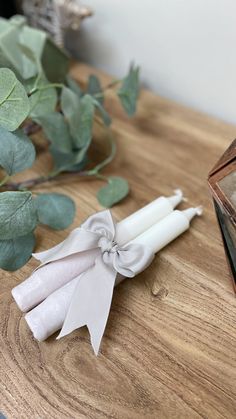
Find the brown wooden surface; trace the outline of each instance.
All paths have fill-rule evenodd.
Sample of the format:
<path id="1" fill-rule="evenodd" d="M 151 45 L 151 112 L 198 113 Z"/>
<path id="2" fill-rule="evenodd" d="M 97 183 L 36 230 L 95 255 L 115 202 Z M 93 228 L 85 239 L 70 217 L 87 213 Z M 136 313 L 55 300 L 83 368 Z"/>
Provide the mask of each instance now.
<path id="1" fill-rule="evenodd" d="M 190 230 L 157 255 L 151 267 L 134 279 L 124 281 L 115 291 L 111 311 L 100 354 L 97 358 L 93 354 L 86 328 L 82 329 L 59 341 L 54 336 L 41 344 L 33 339 L 22 315 L 11 297 L 10 290 L 30 274 L 36 264 L 33 260 L 16 273 L 0 272 L 0 410 L 9 418 L 43 418 L 118 418 L 122 419 L 165 418 L 213 418 L 236 418 L 236 301 L 230 278 L 206 180 L 209 171 L 235 136 L 236 128 L 190 110 L 158 97 L 147 91 L 142 91 L 137 117 L 130 121 L 110 96 L 108 104 L 114 116 L 114 130 L 118 143 L 118 153 L 114 163 L 105 170 L 106 174 L 123 175 L 131 184 L 131 195 L 112 210 L 118 221 L 160 195 L 170 195 L 175 187 L 182 187 L 190 205 L 204 205 L 204 217 L 194 220 Z M 74 197 L 77 203 L 77 216 L 73 228 L 93 212 L 101 209 L 94 195 L 101 185 L 100 180 L 74 180 L 67 183 L 51 183 L 37 189 L 64 192 Z M 54 232 L 46 228 L 38 228 L 37 235 L 38 240 L 37 251 L 49 248 L 65 238 L 69 231 Z M 77 79 L 84 82 L 92 69 L 83 65 L 73 67 L 72 72 Z M 42 172 L 47 157 L 42 151 L 39 160 L 34 169 L 34 174 Z M 103 75 L 103 83 L 109 79 Z"/>

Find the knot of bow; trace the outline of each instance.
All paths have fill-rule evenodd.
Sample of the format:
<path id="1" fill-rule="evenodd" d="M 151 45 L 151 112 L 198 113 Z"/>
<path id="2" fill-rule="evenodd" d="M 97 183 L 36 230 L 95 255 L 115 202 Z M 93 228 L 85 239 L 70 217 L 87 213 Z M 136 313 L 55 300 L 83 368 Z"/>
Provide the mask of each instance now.
<path id="1" fill-rule="evenodd" d="M 118 273 L 126 277 L 133 277 L 146 268 L 151 262 L 154 256 L 151 250 L 140 244 L 136 243 L 132 243 L 121 246 L 116 242 L 116 225 L 113 220 L 110 210 L 106 210 L 101 212 L 97 213 L 90 217 L 82 224 L 81 229 L 83 229 L 94 236 L 94 246 L 101 248 L 101 257 L 103 262 L 117 273 Z"/>
<path id="2" fill-rule="evenodd" d="M 87 258 L 91 257 L 90 249 L 98 249 L 95 259 L 91 259 L 91 267 L 78 276 L 78 282 L 74 293 L 61 331 L 58 338 L 63 337 L 78 328 L 87 325 L 90 333 L 92 345 L 96 354 L 98 353 L 102 337 L 104 332 L 110 309 L 112 298 L 114 288 L 118 274 L 124 277 L 133 277 L 145 269 L 151 262 L 154 256 L 153 252 L 149 248 L 137 243 L 129 243 L 120 247 L 115 238 L 116 234 L 116 225 L 109 210 L 105 210 L 97 213 L 91 216 L 78 228 L 72 231 L 66 240 L 53 248 L 45 252 L 39 253 L 36 256 L 43 264 L 55 261 L 73 254 L 78 254 L 78 264 L 82 253 L 87 252 Z"/>

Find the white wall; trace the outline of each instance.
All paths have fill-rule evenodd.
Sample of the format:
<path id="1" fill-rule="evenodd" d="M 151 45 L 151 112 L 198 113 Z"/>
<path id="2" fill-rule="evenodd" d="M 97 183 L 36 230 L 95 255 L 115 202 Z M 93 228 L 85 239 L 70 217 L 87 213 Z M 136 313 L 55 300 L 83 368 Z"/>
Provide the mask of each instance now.
<path id="1" fill-rule="evenodd" d="M 147 87 L 160 94 L 231 122 L 236 123 L 236 0 L 86 0 L 82 3 L 91 6 L 95 12 L 94 16 L 83 23 L 80 35 L 73 38 L 74 43 L 73 48 L 80 58 L 116 76 L 122 76 L 126 71 L 131 60 L 141 65 L 142 71 L 142 80 Z"/>

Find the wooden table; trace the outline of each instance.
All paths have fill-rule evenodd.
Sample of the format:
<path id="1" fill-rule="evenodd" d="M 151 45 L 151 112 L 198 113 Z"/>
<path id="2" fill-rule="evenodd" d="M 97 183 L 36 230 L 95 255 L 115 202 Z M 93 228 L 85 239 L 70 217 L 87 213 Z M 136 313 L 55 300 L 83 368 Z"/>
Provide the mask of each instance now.
<path id="1" fill-rule="evenodd" d="M 137 116 L 131 120 L 126 117 L 118 104 L 109 95 L 108 104 L 114 116 L 113 129 L 118 141 L 118 153 L 114 162 L 105 170 L 105 174 L 122 175 L 127 178 L 131 186 L 131 194 L 122 203 L 114 207 L 113 212 L 118 221 L 160 195 L 169 195 L 177 187 L 182 187 L 188 200 L 181 208 L 202 204 L 204 208 L 203 218 L 195 219 L 190 230 L 157 255 L 150 268 L 134 279 L 124 281 L 115 291 L 111 311 L 99 357 L 95 357 L 92 351 L 87 330 L 84 328 L 57 342 L 54 335 L 45 342 L 39 343 L 33 339 L 22 315 L 11 297 L 11 289 L 30 274 L 36 263 L 32 260 L 18 272 L 12 273 L 0 272 L 0 410 L 10 419 L 83 418 L 157 419 L 236 418 L 236 301 L 230 278 L 206 180 L 208 172 L 235 136 L 236 128 L 178 105 L 146 91 L 142 91 Z M 62 191 L 75 198 L 77 205 L 76 221 L 71 229 L 100 207 L 95 196 L 101 184 L 98 180 L 81 181 L 73 179 L 69 182 L 51 183 L 38 190 Z M 53 246 L 67 236 L 68 231 L 55 232 L 43 227 L 37 229 L 38 251 Z M 73 65 L 72 74 L 83 84 L 93 69 L 83 65 Z M 42 152 L 36 165 L 29 175 L 41 172 L 48 157 Z M 105 84 L 109 77 L 100 74 Z"/>

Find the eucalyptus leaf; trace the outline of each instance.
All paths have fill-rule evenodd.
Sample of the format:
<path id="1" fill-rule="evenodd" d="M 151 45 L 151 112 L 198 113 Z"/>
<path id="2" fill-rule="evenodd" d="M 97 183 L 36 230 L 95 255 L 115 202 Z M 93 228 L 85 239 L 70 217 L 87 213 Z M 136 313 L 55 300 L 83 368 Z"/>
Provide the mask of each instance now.
<path id="1" fill-rule="evenodd" d="M 75 137 L 74 138 L 75 143 L 78 148 L 88 147 L 91 141 L 92 137 L 93 118 L 94 116 L 94 105 L 93 98 L 89 95 L 86 94 L 80 101 L 80 111 L 78 119 L 79 121 L 79 127 Z"/>
<path id="2" fill-rule="evenodd" d="M 57 92 L 55 88 L 50 86 L 49 82 L 43 77 L 41 77 L 37 85 L 38 89 L 34 94 L 30 95 L 29 99 L 30 105 L 30 111 L 29 116 L 34 119 L 41 116 L 46 114 L 46 115 L 50 114 L 55 111 L 56 106 L 57 102 Z M 34 86 L 37 78 L 33 78 L 26 81 L 25 86 L 28 92 L 30 92 Z"/>
<path id="3" fill-rule="evenodd" d="M 42 55 L 47 37 L 46 33 L 40 30 L 25 25 L 23 19 L 17 16 L 7 22 L 8 24 L 8 28 L 0 34 L 1 58 L 0 62 L 2 67 L 4 62 L 12 69 L 17 72 L 17 76 L 23 79 L 27 79 L 36 75 L 40 65 Z"/>
<path id="4" fill-rule="evenodd" d="M 19 129 L 12 133 L 6 130 L 0 126 L 0 166 L 6 171 L 8 175 L 12 175 L 16 173 L 20 172 L 32 166 L 36 155 L 34 146 L 31 140 Z"/>
<path id="5" fill-rule="evenodd" d="M 17 75 L 22 77 L 24 80 L 30 78 L 36 75 L 39 68 L 39 63 L 41 63 L 47 78 L 52 82 L 63 82 L 69 67 L 69 58 L 66 52 L 57 46 L 48 36 L 46 32 L 29 26 L 24 24 L 20 24 L 20 19 L 14 20 L 7 21 L 7 28 L 5 24 L 1 25 L 3 29 L 0 33 L 0 56 L 1 64 L 4 63 L 9 64 L 10 68 L 17 71 Z M 22 49 L 19 48 L 19 43 L 34 53 L 35 59 L 35 63 L 26 51 L 22 55 Z"/>
<path id="6" fill-rule="evenodd" d="M 98 102 L 102 105 L 104 101 L 104 96 L 102 92 L 102 88 L 99 80 L 97 76 L 93 75 L 90 75 L 89 77 L 87 89 L 87 93 L 93 96 L 98 95 L 99 95 L 99 98 L 97 98 Z"/>
<path id="7" fill-rule="evenodd" d="M 79 131 L 79 122 L 80 124 L 79 118 L 80 108 L 79 97 L 72 90 L 65 86 L 64 86 L 62 90 L 61 99 L 61 105 L 62 111 L 68 122 L 70 130 L 70 132 L 73 138 L 76 138 Z"/>
<path id="8" fill-rule="evenodd" d="M 79 85 L 71 76 L 67 75 L 66 78 L 66 83 L 67 85 L 79 98 L 83 96 L 83 93 Z"/>
<path id="9" fill-rule="evenodd" d="M 20 33 L 19 38 L 20 48 L 23 53 L 22 56 L 22 68 L 23 70 L 22 75 L 24 79 L 28 79 L 34 77 L 37 73 L 42 72 L 41 60 L 47 38 L 47 34 L 45 32 L 35 28 L 29 27 L 28 25 L 24 25 Z"/>
<path id="10" fill-rule="evenodd" d="M 25 265 L 30 258 L 34 249 L 35 245 L 35 238 L 33 232 L 26 235 L 14 238 L 7 240 L 0 240 L 0 268 L 9 271 L 14 271 L 20 268 Z"/>
<path id="11" fill-rule="evenodd" d="M 31 192 L 2 192 L 0 195 L 0 240 L 6 240 L 25 235 L 34 230 L 38 222 L 36 209 L 33 200 Z"/>
<path id="12" fill-rule="evenodd" d="M 78 163 L 76 163 L 67 168 L 67 171 L 72 172 L 79 172 L 83 170 L 88 164 L 89 163 L 89 159 L 87 155 L 86 153 L 82 160 Z"/>
<path id="13" fill-rule="evenodd" d="M 65 81 L 66 74 L 68 73 L 69 67 L 69 57 L 67 53 L 62 49 L 57 46 L 48 36 L 47 38 L 44 47 L 42 55 L 42 61 L 41 59 L 43 69 L 46 77 L 50 82 L 55 83 L 60 83 Z"/>
<path id="14" fill-rule="evenodd" d="M 69 171 L 78 165 L 83 165 L 84 160 L 86 156 L 87 150 L 87 146 L 80 150 L 68 153 L 64 153 L 57 149 L 52 146 L 51 145 L 50 150 L 50 151 L 52 155 L 54 163 L 54 170 L 60 172 L 69 170 Z"/>
<path id="15" fill-rule="evenodd" d="M 16 25 L 14 25 L 7 21 L 7 28 L 0 33 L 0 48 L 1 52 L 0 57 L 0 67 L 6 66 L 10 68 L 15 72 L 17 72 L 18 77 L 23 75 L 23 68 L 22 55 L 18 45 L 21 28 Z"/>
<path id="16" fill-rule="evenodd" d="M 5 54 L 2 48 L 1 43 L 1 39 L 0 42 L 0 68 L 7 68 L 12 70 L 15 74 L 19 81 L 22 81 L 20 74 L 20 72 L 16 69 L 12 63 Z"/>
<path id="17" fill-rule="evenodd" d="M 68 125 L 65 120 L 63 115 L 58 112 L 54 112 L 47 114 L 38 116 L 34 119 L 43 129 L 44 133 L 46 137 L 50 142 L 53 146 L 53 148 L 65 153 L 70 153 L 72 150 L 72 139 L 70 134 Z"/>
<path id="18" fill-rule="evenodd" d="M 5 27 L 1 24 L 2 29 L 0 32 L 0 67 L 4 66 L 12 69 L 19 79 L 26 79 L 35 76 L 40 67 L 41 69 L 41 57 L 44 49 L 44 45 L 47 38 L 47 34 L 41 30 L 29 27 L 25 23 L 25 17 L 21 16 L 15 16 L 9 20 L 5 20 Z"/>
<path id="19" fill-rule="evenodd" d="M 30 61 L 35 63 L 36 61 L 36 59 L 34 51 L 32 50 L 27 46 L 23 44 L 21 44 L 20 41 L 18 45 L 21 50 L 23 54 L 25 54 Z"/>
<path id="20" fill-rule="evenodd" d="M 4 68 L 0 68 L 0 125 L 9 131 L 13 131 L 17 129 L 21 123 L 25 120 L 29 113 L 30 108 L 29 104 L 29 100 L 27 96 L 26 92 L 23 86 L 17 79 L 14 74 L 10 69 Z"/>
<path id="21" fill-rule="evenodd" d="M 105 207 L 112 207 L 112 206 L 120 201 L 128 195 L 129 191 L 129 187 L 128 182 L 124 179 L 120 177 L 109 177 L 108 182 L 108 184 L 100 189 L 97 194 L 97 197 L 100 204 Z"/>
<path id="22" fill-rule="evenodd" d="M 22 53 L 22 64 L 23 68 L 22 73 L 22 77 L 25 79 L 32 77 L 36 75 L 39 68 L 38 69 L 37 60 L 35 54 L 32 50 L 23 44 L 20 44 L 19 42 L 19 49 L 21 49 Z"/>
<path id="23" fill-rule="evenodd" d="M 60 230 L 66 228 L 73 222 L 75 214 L 75 205 L 72 199 L 64 195 L 55 193 L 50 193 L 48 194 L 42 194 L 38 195 L 36 199 L 36 203 L 39 221 L 41 223 L 47 225 L 56 230 Z"/>
<path id="24" fill-rule="evenodd" d="M 1 17 L 0 18 L 0 35 L 6 31 L 6 29 L 7 31 L 10 25 L 9 20 L 5 19 Z"/>
<path id="25" fill-rule="evenodd" d="M 39 60 L 41 60 L 41 59 L 45 45 L 47 38 L 47 33 L 39 29 L 34 28 L 27 25 L 24 25 L 20 34 L 20 38 L 19 40 L 22 45 L 26 46 L 29 50 L 33 51 L 35 57 Z"/>
<path id="26" fill-rule="evenodd" d="M 27 20 L 25 16 L 21 15 L 14 15 L 7 21 L 12 25 L 16 25 L 14 26 L 22 27 L 26 24 Z"/>
<path id="27" fill-rule="evenodd" d="M 139 67 L 135 67 L 134 65 L 131 65 L 128 75 L 125 77 L 122 83 L 121 87 L 118 92 L 118 95 L 120 99 L 122 106 L 129 116 L 131 116 L 135 113 L 136 109 L 136 103 L 138 98 L 139 90 Z"/>

